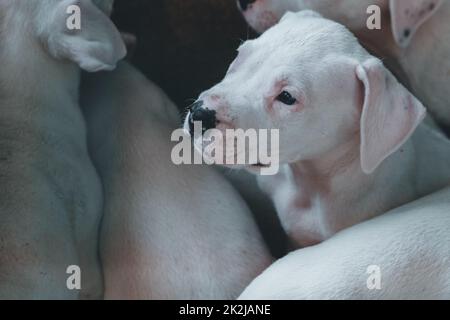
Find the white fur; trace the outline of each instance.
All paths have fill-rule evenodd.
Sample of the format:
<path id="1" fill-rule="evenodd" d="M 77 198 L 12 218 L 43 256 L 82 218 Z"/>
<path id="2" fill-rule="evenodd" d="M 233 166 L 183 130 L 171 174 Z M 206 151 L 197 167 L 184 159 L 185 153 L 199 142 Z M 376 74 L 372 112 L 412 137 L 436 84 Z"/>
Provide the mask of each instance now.
<path id="1" fill-rule="evenodd" d="M 450 79 L 450 38 L 450 24 L 448 18 L 450 14 L 450 1 L 436 0 L 343 0 L 339 1 L 331 0 L 257 0 L 244 14 L 248 22 L 257 30 L 261 32 L 272 26 L 288 11 L 297 11 L 308 9 L 317 11 L 328 18 L 343 24 L 356 34 L 366 47 L 388 62 L 390 68 L 403 77 L 404 82 L 442 124 L 450 126 L 450 99 L 447 90 Z M 382 20 L 383 24 L 381 30 L 369 30 L 366 25 L 368 15 L 366 11 L 369 5 L 379 5 L 382 10 Z M 405 12 L 414 13 L 418 18 L 414 21 L 406 21 L 400 17 Z M 402 34 L 406 26 L 410 28 L 410 35 L 407 39 L 403 39 Z M 435 10 L 429 11 L 428 7 L 433 2 Z M 271 15 L 271 19 L 266 18 Z"/>
<path id="2" fill-rule="evenodd" d="M 369 221 L 345 230 L 328 240 L 316 246 L 296 251 L 279 260 L 254 281 L 239 298 L 244 300 L 261 299 L 430 299 L 450 299 L 450 261 L 448 252 L 450 247 L 450 211 L 450 188 L 412 203 Z M 370 266 L 377 266 L 381 272 L 381 289 L 369 290 L 368 285 Z"/>
<path id="3" fill-rule="evenodd" d="M 91 76 L 83 82 L 82 103 L 85 110 L 90 130 L 90 149 L 103 181 L 105 193 L 105 212 L 102 230 L 102 260 L 105 277 L 105 298 L 110 299 L 124 298 L 147 299 L 223 299 L 236 298 L 250 281 L 269 265 L 271 260 L 249 211 L 238 195 L 219 173 L 205 166 L 175 166 L 171 161 L 171 151 L 174 144 L 170 142 L 171 133 L 181 123 L 175 107 L 163 92 L 132 67 L 123 62 L 114 73 Z"/>
<path id="4" fill-rule="evenodd" d="M 20 0 L 0 0 L 0 60 L 2 64 L 0 72 L 0 190 L 0 298 L 15 299 L 31 299 L 98 298 L 102 296 L 102 280 L 97 248 L 98 229 L 101 212 L 101 187 L 97 174 L 88 156 L 85 125 L 78 103 L 78 87 L 80 70 L 71 60 L 90 69 L 111 68 L 124 53 L 118 32 L 107 18 L 87 0 L 71 1 L 42 0 L 38 1 Z M 82 32 L 68 33 L 65 28 L 66 7 L 71 4 L 81 5 L 88 23 Z M 82 269 L 81 290 L 69 290 L 65 284 L 69 275 L 65 273 L 69 265 L 77 265 Z M 63 48 L 70 48 L 78 52 L 68 52 Z M 95 64 L 86 63 L 95 59 Z"/>
<path id="5" fill-rule="evenodd" d="M 206 108 L 217 111 L 218 121 L 234 128 L 279 129 L 281 172 L 273 177 L 260 176 L 260 185 L 272 196 L 285 229 L 298 246 L 307 246 L 324 240 L 341 230 L 443 188 L 450 182 L 450 142 L 437 132 L 423 124 L 412 134 L 424 116 L 423 106 L 374 58 L 361 47 L 353 35 L 340 25 L 311 12 L 287 15 L 283 20 L 256 40 L 246 42 L 239 50 L 239 55 L 223 81 L 200 96 Z M 275 98 L 285 89 L 297 98 L 297 104 L 288 107 Z"/>

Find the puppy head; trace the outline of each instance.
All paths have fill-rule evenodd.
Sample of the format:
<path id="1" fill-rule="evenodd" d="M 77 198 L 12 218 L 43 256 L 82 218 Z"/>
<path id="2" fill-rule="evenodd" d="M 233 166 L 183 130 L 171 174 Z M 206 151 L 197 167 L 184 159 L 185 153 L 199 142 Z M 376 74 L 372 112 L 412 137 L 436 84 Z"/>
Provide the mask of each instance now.
<path id="1" fill-rule="evenodd" d="M 350 142 L 354 142 L 354 147 L 360 149 L 362 170 L 367 173 L 373 172 L 381 162 L 400 147 L 413 132 L 424 116 L 424 108 L 393 76 L 379 61 L 369 55 L 358 43 L 354 36 L 345 28 L 310 11 L 306 11 L 296 14 L 288 13 L 280 22 L 257 39 L 244 43 L 239 49 L 239 53 L 222 82 L 200 95 L 201 107 L 215 117 L 215 127 L 223 131 L 228 128 L 251 129 L 278 129 L 280 137 L 279 159 L 281 165 L 304 160 L 314 160 L 325 156 Z"/>
<path id="2" fill-rule="evenodd" d="M 355 33 L 362 30 L 367 30 L 367 20 L 369 16 L 367 11 L 370 6 L 376 5 L 381 9 L 382 19 L 386 16 L 390 14 L 391 26 L 394 37 L 398 45 L 405 48 L 410 42 L 419 27 L 433 15 L 444 1 L 440 0 L 333 0 L 238 0 L 238 6 L 249 24 L 258 32 L 263 32 L 272 26 L 288 11 L 313 10 L 321 13 L 323 16 L 343 24 Z"/>
<path id="3" fill-rule="evenodd" d="M 114 68 L 118 60 L 122 59 L 126 53 L 125 46 L 118 31 L 105 13 L 111 9 L 112 1 L 97 0 L 104 12 L 97 7 L 92 0 L 41 0 L 37 1 L 23 0 L 0 0 L 0 42 L 7 44 L 3 50 L 13 50 L 15 54 L 28 50 L 30 44 L 35 44 L 48 53 L 51 57 L 64 61 L 71 61 L 77 64 L 83 69 L 89 71 L 110 70 Z M 81 29 L 75 29 L 69 25 L 78 15 Z"/>

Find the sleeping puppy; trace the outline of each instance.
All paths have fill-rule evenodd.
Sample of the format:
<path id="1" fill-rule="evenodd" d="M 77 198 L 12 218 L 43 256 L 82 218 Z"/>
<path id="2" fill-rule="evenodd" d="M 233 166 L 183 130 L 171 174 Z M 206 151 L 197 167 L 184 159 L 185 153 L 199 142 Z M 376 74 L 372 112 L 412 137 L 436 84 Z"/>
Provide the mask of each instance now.
<path id="1" fill-rule="evenodd" d="M 98 254 L 98 230 L 101 213 L 102 198 L 100 181 L 88 154 L 85 123 L 78 102 L 80 67 L 88 71 L 109 70 L 125 55 L 125 48 L 118 32 L 108 17 L 89 0 L 42 0 L 38 1 L 20 0 L 0 0 L 0 59 L 2 65 L 0 75 L 0 299 L 45 299 L 102 298 L 102 278 Z M 68 7 L 76 4 L 82 10 L 82 30 L 69 30 L 66 23 Z M 80 288 L 74 279 L 75 288 L 67 285 L 74 265 L 81 271 Z"/>
<path id="2" fill-rule="evenodd" d="M 204 130 L 215 128 L 225 134 L 228 129 L 278 129 L 280 134 L 279 149 L 271 152 L 279 155 L 280 169 L 277 175 L 259 177 L 260 184 L 272 197 L 285 230 L 299 247 L 309 246 L 327 239 L 339 231 L 442 188 L 450 182 L 450 142 L 437 132 L 420 124 L 426 113 L 421 103 L 405 89 L 381 63 L 360 46 L 355 37 L 346 28 L 311 11 L 306 11 L 298 14 L 288 13 L 280 23 L 255 40 L 245 42 L 239 49 L 239 53 L 222 82 L 201 94 L 197 103 L 205 112 L 194 111 L 189 114 L 185 124 L 186 131 L 190 130 L 190 121 L 202 121 L 201 115 L 214 115 L 215 119 L 204 119 Z M 247 169 L 255 171 L 268 163 L 248 163 Z M 200 151 L 205 141 L 201 135 L 193 141 Z M 222 143 L 218 139 L 207 144 Z"/>
<path id="3" fill-rule="evenodd" d="M 450 99 L 448 95 L 448 84 L 450 80 L 450 42 L 448 38 L 450 31 L 450 1 L 436 0 L 347 0 L 340 1 L 330 0 L 258 0 L 254 1 L 240 0 L 240 6 L 247 21 L 258 31 L 262 32 L 273 25 L 288 11 L 297 11 L 308 9 L 317 11 L 327 18 L 334 20 L 347 26 L 370 51 L 387 62 L 388 67 L 399 76 L 404 84 L 420 99 L 435 118 L 443 125 L 450 126 Z M 381 10 L 381 29 L 368 29 L 367 22 L 373 11 L 368 10 L 371 5 L 377 5 Z"/>
<path id="4" fill-rule="evenodd" d="M 245 290 L 240 299 L 248 300 L 293 299 L 375 299 L 450 299 L 450 261 L 449 257 L 450 239 L 450 187 L 442 191 L 345 230 L 319 245 L 295 251 L 274 264 L 260 276 Z"/>
<path id="5" fill-rule="evenodd" d="M 247 207 L 238 195 L 222 176 L 207 166 L 176 166 L 171 159 L 172 148 L 171 135 L 180 123 L 177 109 L 164 93 L 130 65 L 123 63 L 112 73 L 87 76 L 82 83 L 82 104 L 88 121 L 90 150 L 103 182 L 105 197 L 104 216 L 101 235 L 101 254 L 105 280 L 105 299 L 235 299 L 251 281 L 271 263 L 271 258 Z"/>

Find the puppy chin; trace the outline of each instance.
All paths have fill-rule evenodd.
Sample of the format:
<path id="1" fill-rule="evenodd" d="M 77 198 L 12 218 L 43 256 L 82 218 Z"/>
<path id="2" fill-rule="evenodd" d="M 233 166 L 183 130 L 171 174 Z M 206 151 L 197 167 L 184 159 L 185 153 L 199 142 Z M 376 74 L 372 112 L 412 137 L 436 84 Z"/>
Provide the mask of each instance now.
<path id="1" fill-rule="evenodd" d="M 278 165 L 270 164 L 272 165 L 265 165 L 260 164 L 256 165 L 250 166 L 246 170 L 250 172 L 259 175 L 274 175 L 278 174 L 280 166 Z M 278 168 L 269 174 L 264 172 L 271 171 L 272 168 Z"/>

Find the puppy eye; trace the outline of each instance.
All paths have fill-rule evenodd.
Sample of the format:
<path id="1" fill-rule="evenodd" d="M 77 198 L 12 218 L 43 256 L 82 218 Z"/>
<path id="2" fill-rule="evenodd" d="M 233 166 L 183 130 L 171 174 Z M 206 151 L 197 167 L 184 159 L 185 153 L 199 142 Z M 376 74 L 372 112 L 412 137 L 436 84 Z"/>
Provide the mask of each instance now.
<path id="1" fill-rule="evenodd" d="M 284 104 L 289 105 L 289 106 L 294 105 L 297 101 L 289 92 L 285 91 L 284 91 L 275 99 L 277 100 Z"/>

